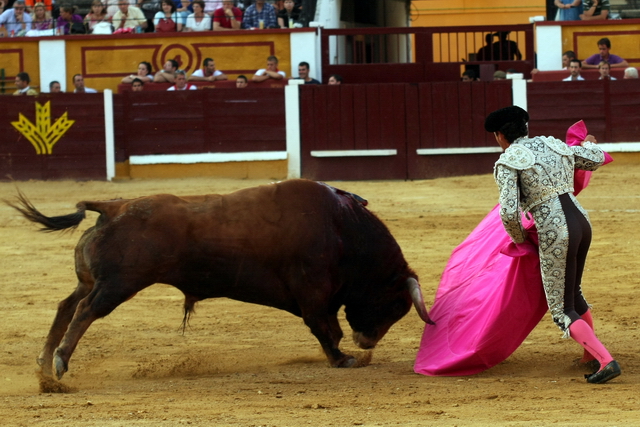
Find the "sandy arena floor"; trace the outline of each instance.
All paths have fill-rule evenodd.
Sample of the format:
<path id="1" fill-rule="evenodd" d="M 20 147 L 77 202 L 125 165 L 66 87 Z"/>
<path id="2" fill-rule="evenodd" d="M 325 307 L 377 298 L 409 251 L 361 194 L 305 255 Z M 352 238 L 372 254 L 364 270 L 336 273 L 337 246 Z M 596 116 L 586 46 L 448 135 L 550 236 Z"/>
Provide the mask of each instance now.
<path id="1" fill-rule="evenodd" d="M 596 173 L 589 188 L 579 196 L 593 221 L 594 238 L 583 286 L 588 299 L 593 305 L 597 333 L 621 364 L 624 375 L 605 385 L 587 385 L 582 377 L 585 371 L 572 363 L 583 351 L 574 341 L 564 340 L 547 315 L 511 358 L 484 373 L 469 377 L 426 377 L 414 374 L 412 369 L 423 326 L 414 310 L 396 324 L 374 350 L 370 366 L 356 369 L 330 369 L 318 343 L 299 318 L 274 309 L 222 299 L 201 301 L 185 335 L 179 330 L 182 319 L 182 293 L 166 285 L 154 285 L 91 326 L 78 345 L 62 382 L 73 390 L 69 393 L 39 393 L 36 361 L 58 305 L 75 287 L 73 250 L 81 232 L 45 234 L 5 205 L 0 205 L 0 402 L 0 424 L 7 426 L 390 426 L 640 426 L 640 363 L 638 341 L 640 196 L 640 166 L 615 162 Z M 411 266 L 418 272 L 428 306 L 433 300 L 439 277 L 453 248 L 470 232 L 497 201 L 497 189 L 490 174 L 478 176 L 410 182 L 341 182 L 332 184 L 365 197 L 399 242 Z M 79 200 L 129 198 L 161 192 L 180 194 L 223 193 L 268 182 L 255 180 L 178 179 L 116 182 L 22 182 L 17 185 L 45 215 L 71 214 Z M 353 354 L 363 354 L 349 341 L 350 329 L 342 318 L 345 337 L 342 348 Z M 11 198 L 16 193 L 15 184 L 0 182 L 0 198 Z M 80 231 L 92 225 L 97 215 L 90 212 Z"/>

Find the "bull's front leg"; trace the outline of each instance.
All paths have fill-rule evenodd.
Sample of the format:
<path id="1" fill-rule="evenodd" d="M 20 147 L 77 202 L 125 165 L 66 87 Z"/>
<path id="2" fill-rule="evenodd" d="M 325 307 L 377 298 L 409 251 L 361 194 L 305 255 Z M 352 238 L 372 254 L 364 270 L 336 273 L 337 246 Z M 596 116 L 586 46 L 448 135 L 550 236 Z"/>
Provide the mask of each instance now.
<path id="1" fill-rule="evenodd" d="M 316 313 L 303 316 L 305 324 L 309 327 L 314 336 L 318 339 L 332 367 L 338 367 L 345 368 L 352 367 L 356 364 L 356 360 L 353 356 L 347 355 L 340 351 L 339 344 L 343 336 L 336 314 L 318 314 Z"/>

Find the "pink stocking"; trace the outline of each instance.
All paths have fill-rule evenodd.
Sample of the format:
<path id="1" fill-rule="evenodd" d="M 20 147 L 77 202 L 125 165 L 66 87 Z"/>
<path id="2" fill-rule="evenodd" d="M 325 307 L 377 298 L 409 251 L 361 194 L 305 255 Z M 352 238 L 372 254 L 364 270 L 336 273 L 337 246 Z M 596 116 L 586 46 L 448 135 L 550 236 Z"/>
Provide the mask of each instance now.
<path id="1" fill-rule="evenodd" d="M 590 309 L 584 313 L 581 317 L 591 328 L 594 332 L 595 334 L 595 330 L 592 315 Z M 595 358 L 590 352 L 585 349 L 584 352 L 583 356 L 579 363 L 584 364 L 589 362 L 595 359 Z"/>
<path id="2" fill-rule="evenodd" d="M 600 362 L 601 368 L 605 366 L 614 359 L 613 358 L 601 342 L 597 338 L 593 330 L 586 321 L 579 319 L 571 324 L 569 328 L 571 337 Z"/>

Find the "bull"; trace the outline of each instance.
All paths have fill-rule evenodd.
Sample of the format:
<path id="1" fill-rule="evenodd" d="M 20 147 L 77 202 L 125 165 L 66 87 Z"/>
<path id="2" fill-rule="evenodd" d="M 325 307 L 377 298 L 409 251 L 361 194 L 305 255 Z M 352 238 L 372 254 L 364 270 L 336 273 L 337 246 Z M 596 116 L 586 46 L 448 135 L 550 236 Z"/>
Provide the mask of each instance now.
<path id="1" fill-rule="evenodd" d="M 412 303 L 423 321 L 430 323 L 416 274 L 410 269 L 399 246 L 385 225 L 366 208 L 364 199 L 321 183 L 305 180 L 290 180 L 241 190 L 225 195 L 207 195 L 183 197 L 163 194 L 125 200 L 78 202 L 76 213 L 52 217 L 43 216 L 20 192 L 15 203 L 7 202 L 29 220 L 42 225 L 41 231 L 58 231 L 77 227 L 85 217 L 86 210 L 99 213 L 96 224 L 85 231 L 75 249 L 75 267 L 78 283 L 76 288 L 59 306 L 38 361 L 43 375 L 61 379 L 77 344 L 92 322 L 107 315 L 138 292 L 155 283 L 171 284 L 184 294 L 184 323 L 188 320 L 196 302 L 209 298 L 221 297 L 278 308 L 301 318 L 320 343 L 332 367 L 353 367 L 357 360 L 338 349 L 343 334 L 336 316 L 343 305 L 356 344 L 362 349 L 372 349 L 391 327 L 409 311 Z"/>

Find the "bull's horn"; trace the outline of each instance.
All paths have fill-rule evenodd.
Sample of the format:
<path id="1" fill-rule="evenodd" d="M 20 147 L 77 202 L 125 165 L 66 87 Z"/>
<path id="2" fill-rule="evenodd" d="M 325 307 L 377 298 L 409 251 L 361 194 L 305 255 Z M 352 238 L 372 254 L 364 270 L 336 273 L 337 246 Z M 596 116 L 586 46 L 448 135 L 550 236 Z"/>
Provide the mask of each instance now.
<path id="1" fill-rule="evenodd" d="M 435 324 L 430 318 L 422 296 L 421 288 L 418 282 L 415 278 L 408 278 L 407 281 L 407 286 L 409 290 L 413 303 L 421 319 L 426 323 L 434 325 Z"/>

